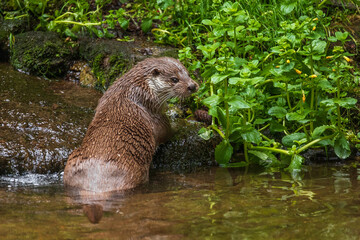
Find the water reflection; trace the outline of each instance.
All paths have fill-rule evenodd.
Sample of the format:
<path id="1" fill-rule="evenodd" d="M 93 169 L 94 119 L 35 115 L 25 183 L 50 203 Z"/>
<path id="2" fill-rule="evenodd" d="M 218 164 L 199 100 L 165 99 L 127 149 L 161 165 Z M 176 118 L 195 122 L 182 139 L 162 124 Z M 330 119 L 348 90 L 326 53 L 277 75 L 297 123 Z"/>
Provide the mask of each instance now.
<path id="1" fill-rule="evenodd" d="M 89 205 L 84 205 L 83 207 L 83 211 L 86 216 L 91 223 L 95 224 L 99 223 L 103 215 L 103 206 L 100 204 L 91 204 Z"/>
<path id="2" fill-rule="evenodd" d="M 153 172 L 149 183 L 130 192 L 116 192 L 104 194 L 98 194 L 81 191 L 75 192 L 63 189 L 62 185 L 44 187 L 40 185 L 32 188 L 27 185 L 8 188 L 13 183 L 0 180 L 0 235 L 8 239 L 16 239 L 20 231 L 22 237 L 49 239 L 55 236 L 48 233 L 61 226 L 62 230 L 57 232 L 56 238 L 77 239 L 118 239 L 120 235 L 122 239 L 298 239 L 357 239 L 360 233 L 358 226 L 360 225 L 359 168 L 355 166 L 347 167 L 321 167 L 311 166 L 303 173 L 301 180 L 294 180 L 287 172 L 264 172 L 257 170 L 214 168 L 200 172 L 184 174 Z"/>

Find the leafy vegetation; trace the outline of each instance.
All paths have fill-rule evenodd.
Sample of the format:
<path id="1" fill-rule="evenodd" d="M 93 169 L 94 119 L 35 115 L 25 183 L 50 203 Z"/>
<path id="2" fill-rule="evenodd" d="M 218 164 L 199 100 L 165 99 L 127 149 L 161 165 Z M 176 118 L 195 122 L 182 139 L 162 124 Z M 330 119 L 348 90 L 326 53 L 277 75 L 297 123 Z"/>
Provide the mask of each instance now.
<path id="1" fill-rule="evenodd" d="M 183 47 L 179 54 L 180 59 L 188 63 L 189 69 L 200 71 L 203 82 L 197 101 L 209 108 L 209 114 L 214 117 L 211 127 L 201 129 L 200 135 L 207 140 L 215 130 L 224 140 L 215 148 L 215 159 L 224 166 L 243 166 L 253 162 L 269 167 L 283 167 L 294 173 L 300 170 L 303 160 L 302 153 L 310 148 L 324 148 L 333 147 L 337 156 L 343 160 L 351 155 L 351 144 L 359 147 L 359 134 L 356 129 L 349 128 L 349 112 L 356 107 L 357 99 L 348 96 L 349 90 L 359 83 L 359 73 L 353 70 L 351 55 L 345 51 L 344 45 L 349 39 L 349 33 L 337 31 L 333 33 L 330 28 L 331 18 L 326 15 L 327 9 L 321 9 L 323 2 L 316 6 L 317 1 L 273 1 L 269 4 L 264 1 L 254 1 L 250 3 L 241 1 L 192 1 L 187 9 L 180 4 L 173 7 L 173 16 L 182 15 L 184 10 L 189 17 L 180 19 L 177 23 L 180 27 L 169 33 L 163 30 L 153 29 L 158 40 L 172 43 Z M 241 147 L 245 161 L 239 161 L 233 157 L 234 153 L 241 151 Z"/>
<path id="2" fill-rule="evenodd" d="M 130 23 L 140 27 L 144 33 L 151 32 L 157 42 L 180 46 L 179 57 L 191 71 L 196 72 L 201 76 L 202 83 L 200 91 L 195 100 L 198 105 L 205 105 L 213 119 L 212 124 L 207 128 L 200 129 L 199 135 L 208 140 L 215 132 L 222 137 L 222 141 L 215 149 L 216 160 L 223 166 L 242 166 L 255 163 L 272 168 L 285 168 L 294 173 L 299 171 L 304 160 L 301 154 L 310 148 L 325 148 L 332 147 L 339 158 L 344 159 L 351 155 L 351 146 L 360 147 L 359 132 L 351 126 L 350 111 L 359 111 L 356 107 L 357 100 L 348 94 L 359 82 L 359 74 L 353 66 L 350 54 L 345 49 L 345 43 L 351 39 L 348 32 L 336 31 L 331 28 L 331 9 L 326 7 L 326 0 L 320 1 L 257 0 L 253 1 L 192 0 L 175 1 L 169 0 L 124 2 L 124 7 L 117 10 L 102 10 L 112 1 L 95 1 L 93 7 L 86 1 L 69 0 L 64 2 L 63 7 L 50 15 L 45 12 L 47 0 L 37 1 L 24 1 L 32 4 L 24 4 L 25 12 L 37 15 L 39 20 L 38 28 L 54 31 L 76 39 L 78 33 L 86 30 L 100 37 L 113 37 L 111 29 L 127 30 Z M 244 162 L 233 154 L 243 152 Z"/>

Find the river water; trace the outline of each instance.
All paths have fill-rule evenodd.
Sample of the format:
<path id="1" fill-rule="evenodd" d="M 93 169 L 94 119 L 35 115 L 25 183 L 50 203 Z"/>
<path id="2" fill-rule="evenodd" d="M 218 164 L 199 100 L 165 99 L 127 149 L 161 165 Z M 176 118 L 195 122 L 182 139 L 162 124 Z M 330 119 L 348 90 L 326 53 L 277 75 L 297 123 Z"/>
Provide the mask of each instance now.
<path id="1" fill-rule="evenodd" d="M 74 84 L 55 81 L 46 81 L 13 71 L 9 65 L 0 63 L 0 175 L 0 240 L 7 239 L 360 239 L 360 168 L 353 162 L 346 165 L 307 166 L 301 174 L 295 179 L 285 172 L 266 172 L 260 169 L 229 169 L 214 167 L 186 173 L 151 171 L 150 182 L 131 191 L 100 194 L 65 189 L 62 183 L 62 171 L 68 154 L 80 141 L 93 114 L 93 110 L 100 95 L 89 89 L 82 89 Z"/>
<path id="2" fill-rule="evenodd" d="M 321 166 L 312 166 L 306 168 L 301 180 L 294 180 L 285 173 L 268 173 L 254 170 L 213 168 L 193 173 L 183 174 L 152 172 L 149 183 L 129 192 L 121 192 L 104 195 L 97 195 L 81 192 L 71 192 L 63 188 L 60 175 L 40 175 L 32 174 L 21 177 L 2 177 L 0 185 L 0 239 L 360 239 L 360 190 L 359 177 L 360 169 L 355 166 L 327 167 Z"/>

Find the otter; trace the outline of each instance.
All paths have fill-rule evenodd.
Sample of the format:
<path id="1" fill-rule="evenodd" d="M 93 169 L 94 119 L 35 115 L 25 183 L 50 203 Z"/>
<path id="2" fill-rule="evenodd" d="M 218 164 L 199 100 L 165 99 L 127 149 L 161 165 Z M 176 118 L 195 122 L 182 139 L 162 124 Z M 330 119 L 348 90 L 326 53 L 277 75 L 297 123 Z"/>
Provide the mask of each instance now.
<path id="1" fill-rule="evenodd" d="M 185 98 L 197 91 L 199 86 L 189 75 L 188 71 L 177 59 L 167 57 L 149 58 L 140 62 L 125 74 L 114 82 L 99 100 L 94 117 L 89 126 L 81 146 L 73 151 L 68 158 L 63 177 L 65 186 L 69 186 L 95 192 L 106 192 L 130 189 L 148 181 L 150 164 L 157 147 L 168 139 L 171 134 L 170 123 L 164 112 L 167 100 L 174 97 Z"/>

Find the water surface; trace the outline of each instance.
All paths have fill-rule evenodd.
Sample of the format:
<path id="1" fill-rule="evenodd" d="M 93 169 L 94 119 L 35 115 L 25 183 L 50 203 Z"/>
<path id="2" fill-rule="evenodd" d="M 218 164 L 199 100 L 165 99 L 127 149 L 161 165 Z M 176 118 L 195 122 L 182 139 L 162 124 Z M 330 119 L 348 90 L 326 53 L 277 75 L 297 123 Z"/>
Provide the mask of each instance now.
<path id="1" fill-rule="evenodd" d="M 285 173 L 270 173 L 240 169 L 213 168 L 195 173 L 179 174 L 155 172 L 151 173 L 150 182 L 130 192 L 119 192 L 100 196 L 82 192 L 76 193 L 65 190 L 61 182 L 61 175 L 30 175 L 23 177 L 2 177 L 0 185 L 0 239 L 360 239 L 360 189 L 359 178 L 360 169 L 355 166 L 329 167 L 313 166 L 307 168 L 301 179 L 296 181 Z"/>

